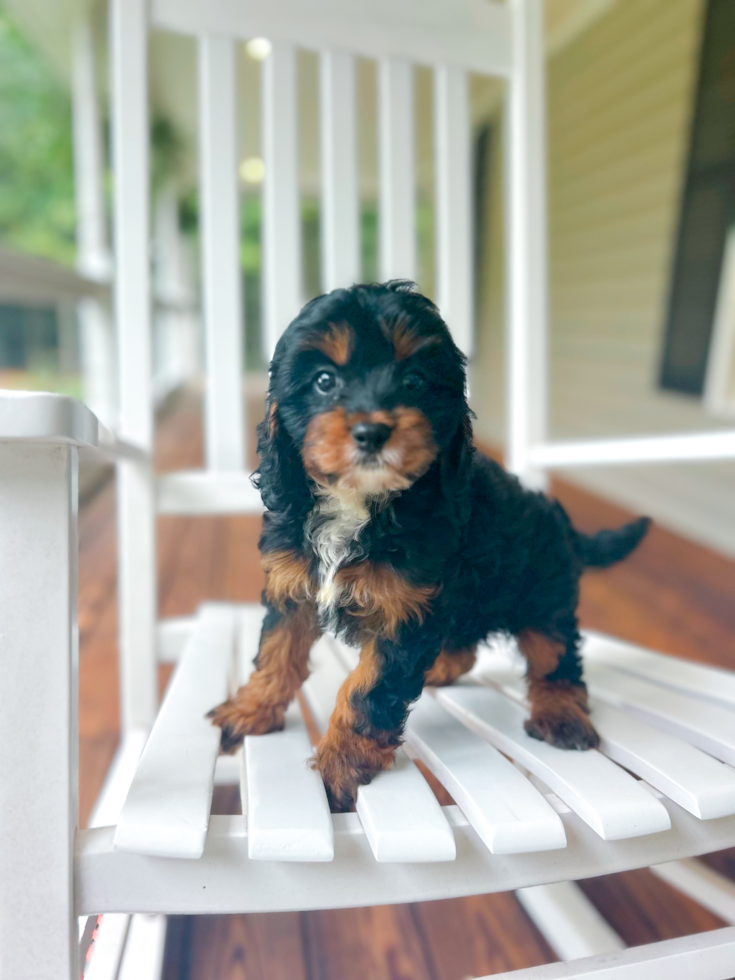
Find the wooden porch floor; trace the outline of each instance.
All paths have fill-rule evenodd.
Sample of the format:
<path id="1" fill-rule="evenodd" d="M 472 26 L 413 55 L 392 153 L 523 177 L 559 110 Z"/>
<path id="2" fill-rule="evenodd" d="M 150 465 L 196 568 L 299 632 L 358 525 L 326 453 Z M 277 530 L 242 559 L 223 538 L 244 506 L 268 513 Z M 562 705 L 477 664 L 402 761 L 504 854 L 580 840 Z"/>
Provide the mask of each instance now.
<path id="1" fill-rule="evenodd" d="M 411 905 L 319 912 L 170 919 L 165 980 L 460 980 L 552 961 L 556 959 L 513 895 L 503 894 Z M 677 655 L 735 669 L 735 563 L 656 527 L 642 548 L 621 567 L 586 576 L 582 587 L 581 616 L 583 625 Z M 80 705 L 81 819 L 84 826 L 118 741 L 119 725 L 116 642 L 115 488 L 108 484 L 82 507 L 80 523 Z M 262 583 L 257 551 L 258 518 L 190 518 L 161 517 L 158 524 L 159 601 L 161 616 L 192 614 L 201 600 L 258 601 Z M 678 894 L 645 870 L 583 881 L 580 886 L 630 946 L 715 928 L 723 924 L 714 916 Z M 181 399 L 160 423 L 156 461 L 159 471 L 201 465 L 201 424 L 195 400 Z M 568 484 L 556 482 L 553 488 L 579 527 L 588 530 L 622 523 L 629 514 Z M 735 852 L 723 852 L 709 861 L 735 878 Z M 161 668 L 162 688 L 170 672 Z"/>

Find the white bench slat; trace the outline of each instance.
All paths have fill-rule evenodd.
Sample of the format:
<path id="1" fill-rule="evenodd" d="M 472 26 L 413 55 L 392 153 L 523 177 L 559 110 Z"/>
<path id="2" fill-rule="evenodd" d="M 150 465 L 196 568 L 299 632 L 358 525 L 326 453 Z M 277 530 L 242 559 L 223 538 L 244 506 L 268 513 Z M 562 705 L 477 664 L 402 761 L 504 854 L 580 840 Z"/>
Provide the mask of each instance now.
<path id="1" fill-rule="evenodd" d="M 379 267 L 381 280 L 400 278 L 415 280 L 417 267 L 413 108 L 413 68 L 408 62 L 390 59 L 379 61 L 378 71 L 379 231 Z"/>
<path id="2" fill-rule="evenodd" d="M 254 669 L 254 661 L 257 656 L 265 610 L 261 605 L 253 604 L 248 604 L 240 606 L 237 634 L 237 686 L 245 685 Z"/>
<path id="3" fill-rule="evenodd" d="M 230 38 L 203 36 L 198 41 L 199 60 L 200 146 L 202 265 L 207 378 L 205 394 L 206 468 L 215 471 L 242 471 L 246 459 L 242 391 L 242 372 L 243 368 L 239 206 L 237 176 L 236 90 L 236 42 Z"/>
<path id="4" fill-rule="evenodd" d="M 735 813 L 735 772 L 706 753 L 673 735 L 665 733 L 644 721 L 593 698 L 591 702 L 593 721 L 602 740 L 601 751 L 616 762 L 636 774 L 678 804 L 702 819 L 712 819 Z"/>
<path id="5" fill-rule="evenodd" d="M 359 788 L 356 809 L 377 862 L 419 862 L 452 861 L 456 856 L 456 847 L 453 833 L 439 804 L 426 781 L 402 749 L 398 749 L 394 767 L 377 775 L 370 784 Z M 315 645 L 311 657 L 313 672 L 304 687 L 304 693 L 317 723 L 323 731 L 326 727 L 339 689 L 349 669 L 337 652 L 337 643 L 326 635 Z"/>
<path id="6" fill-rule="evenodd" d="M 584 659 L 592 663 L 601 663 L 619 670 L 629 672 L 639 676 L 715 702 L 735 705 L 735 673 L 651 651 L 600 633 L 585 630 L 583 650 Z"/>
<path id="7" fill-rule="evenodd" d="M 659 832 L 670 828 L 670 819 L 665 807 L 632 777 L 596 751 L 577 752 L 559 749 L 531 737 L 523 730 L 523 722 L 527 714 L 521 707 L 493 689 L 464 684 L 454 687 L 438 689 L 435 696 L 462 721 L 539 778 L 575 811 L 589 826 L 605 840 L 621 839 Z"/>
<path id="8" fill-rule="evenodd" d="M 437 300 L 440 311 L 450 327 L 455 342 L 469 358 L 474 353 L 472 268 L 472 207 L 470 155 L 471 141 L 468 77 L 466 72 L 456 67 L 442 66 L 434 70 L 434 142 L 436 201 Z"/>
<path id="9" fill-rule="evenodd" d="M 656 683 L 597 664 L 589 664 L 585 675 L 589 690 L 597 698 L 631 713 L 641 716 L 656 726 L 677 736 L 718 758 L 731 764 L 735 763 L 735 711 L 662 687 Z"/>
<path id="10" fill-rule="evenodd" d="M 270 361 L 280 335 L 299 311 L 302 301 L 301 225 L 298 174 L 296 66 L 296 52 L 292 46 L 277 41 L 262 66 L 262 124 L 265 173 L 263 196 L 263 291 L 265 322 L 264 340 L 266 361 Z"/>
<path id="11" fill-rule="evenodd" d="M 412 709 L 406 729 L 406 744 L 427 766 L 448 790 L 491 853 L 523 853 L 566 847 L 566 837 L 561 819 L 541 794 L 512 763 L 483 739 L 471 732 L 444 709 L 428 694 L 424 694 Z"/>
<path id="12" fill-rule="evenodd" d="M 345 288 L 361 280 L 360 229 L 357 153 L 355 64 L 353 55 L 342 51 L 327 50 L 320 55 L 320 122 L 322 165 L 322 218 L 323 289 L 328 292 L 335 288 Z"/>
<path id="13" fill-rule="evenodd" d="M 600 751 L 617 763 L 638 775 L 652 786 L 701 819 L 711 819 L 735 813 L 735 774 L 730 768 L 676 736 L 662 731 L 640 718 L 632 716 L 592 697 L 590 704 L 592 709 L 592 719 L 601 738 Z M 522 680 L 499 683 L 493 678 L 491 682 L 517 703 L 526 706 L 526 687 Z M 480 675 L 480 680 L 487 680 L 486 675 Z"/>
<path id="14" fill-rule="evenodd" d="M 286 726 L 283 731 L 245 738 L 245 753 L 246 797 L 243 802 L 243 810 L 247 812 L 248 828 L 248 853 L 251 860 L 297 861 L 331 861 L 334 856 L 333 826 L 325 789 L 319 775 L 307 766 L 313 751 L 299 707 L 294 702 L 286 713 Z"/>
<path id="15" fill-rule="evenodd" d="M 220 732 L 205 716 L 211 708 L 226 698 L 228 691 L 228 674 L 233 656 L 236 616 L 232 607 L 209 604 L 201 607 L 195 628 L 181 662 L 177 668 L 141 757 L 115 831 L 115 849 L 165 857 L 196 858 L 202 856 L 209 822 L 215 764 L 219 748 Z"/>
<path id="16" fill-rule="evenodd" d="M 728 980 L 732 977 L 735 960 L 735 928 L 731 927 L 627 949 L 618 953 L 606 954 L 564 963 L 555 963 L 486 977 L 481 980 L 695 980 Z"/>

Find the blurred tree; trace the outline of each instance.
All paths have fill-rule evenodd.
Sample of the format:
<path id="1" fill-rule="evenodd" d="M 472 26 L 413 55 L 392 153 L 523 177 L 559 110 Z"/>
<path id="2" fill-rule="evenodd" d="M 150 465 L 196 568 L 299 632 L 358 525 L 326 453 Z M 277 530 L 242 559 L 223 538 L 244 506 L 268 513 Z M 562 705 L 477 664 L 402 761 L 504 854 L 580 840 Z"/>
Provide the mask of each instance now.
<path id="1" fill-rule="evenodd" d="M 73 264 L 75 253 L 75 217 L 70 97 L 50 68 L 32 48 L 0 7 L 0 243 L 69 264 Z"/>

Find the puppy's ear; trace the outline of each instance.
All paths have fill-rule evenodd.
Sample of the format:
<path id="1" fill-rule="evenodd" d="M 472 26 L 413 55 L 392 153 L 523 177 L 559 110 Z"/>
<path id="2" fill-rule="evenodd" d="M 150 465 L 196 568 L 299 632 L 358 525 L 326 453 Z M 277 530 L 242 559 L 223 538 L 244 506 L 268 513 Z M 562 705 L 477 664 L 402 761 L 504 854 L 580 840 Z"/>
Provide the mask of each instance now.
<path id="1" fill-rule="evenodd" d="M 471 508 L 469 470 L 472 456 L 475 451 L 473 440 L 472 422 L 473 414 L 466 402 L 456 430 L 448 446 L 440 455 L 440 475 L 442 490 L 452 515 L 457 523 L 464 523 L 469 516 Z"/>
<path id="2" fill-rule="evenodd" d="M 260 465 L 251 477 L 252 484 L 260 491 L 265 507 L 271 511 L 282 512 L 300 505 L 309 499 L 309 490 L 299 451 L 284 428 L 279 415 L 278 404 L 271 389 L 267 397 L 265 417 L 257 428 Z"/>

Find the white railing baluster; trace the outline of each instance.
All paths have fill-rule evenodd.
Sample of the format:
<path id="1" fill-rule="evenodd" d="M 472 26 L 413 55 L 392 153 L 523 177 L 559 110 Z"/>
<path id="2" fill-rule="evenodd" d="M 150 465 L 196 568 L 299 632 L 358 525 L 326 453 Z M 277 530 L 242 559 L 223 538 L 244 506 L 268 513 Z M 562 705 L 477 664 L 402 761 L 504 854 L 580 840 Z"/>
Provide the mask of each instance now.
<path id="1" fill-rule="evenodd" d="M 379 272 L 381 279 L 403 278 L 415 279 L 417 266 L 416 249 L 416 214 L 414 158 L 413 89 L 413 71 L 409 62 L 387 59 L 380 62 L 378 68 L 378 84 L 379 198 Z"/>
<path id="2" fill-rule="evenodd" d="M 262 91 L 263 158 L 265 163 L 263 230 L 263 291 L 265 318 L 264 345 L 266 358 L 270 360 L 279 336 L 297 313 L 302 303 L 302 268 L 300 206 L 298 172 L 296 79 L 296 55 L 293 47 L 276 42 L 263 64 Z"/>
<path id="3" fill-rule="evenodd" d="M 112 99 L 115 230 L 115 313 L 118 343 L 119 396 L 119 436 L 150 452 L 153 440 L 151 357 L 149 164 L 147 37 L 147 0 L 114 0 L 111 7 L 112 29 Z M 155 641 L 156 606 L 155 515 L 153 484 L 149 464 L 123 461 L 118 464 L 118 576 L 119 598 L 121 695 L 123 727 L 148 727 L 154 720 L 157 701 Z"/>
<path id="4" fill-rule="evenodd" d="M 434 143 L 436 200 L 435 205 L 437 280 L 437 302 L 457 344 L 464 353 L 471 357 L 474 345 L 473 302 L 473 243 L 471 197 L 470 125 L 468 81 L 466 72 L 457 68 L 442 66 L 434 71 Z"/>
<path id="5" fill-rule="evenodd" d="M 242 380 L 243 366 L 241 283 L 239 248 L 239 201 L 237 181 L 236 82 L 236 48 L 233 40 L 207 36 L 199 40 L 200 149 L 203 291 L 207 365 L 207 381 L 205 407 L 206 441 L 206 460 L 208 468 L 218 470 L 242 470 L 245 459 Z"/>
<path id="6" fill-rule="evenodd" d="M 507 299 L 508 312 L 506 346 L 507 370 L 507 417 L 506 460 L 509 469 L 531 484 L 542 485 L 545 480 L 541 472 L 533 469 L 529 456 L 530 445 L 542 442 L 545 434 L 547 409 L 548 325 L 545 106 L 542 0 L 511 0 L 514 72 L 508 82 L 506 99 L 507 143 L 506 175 Z"/>
<path id="7" fill-rule="evenodd" d="M 359 197 L 357 171 L 357 154 L 355 65 L 353 55 L 330 50 L 322 53 L 320 59 L 320 83 L 322 178 L 322 280 L 325 291 L 346 287 L 361 280 L 359 208 Z"/>

